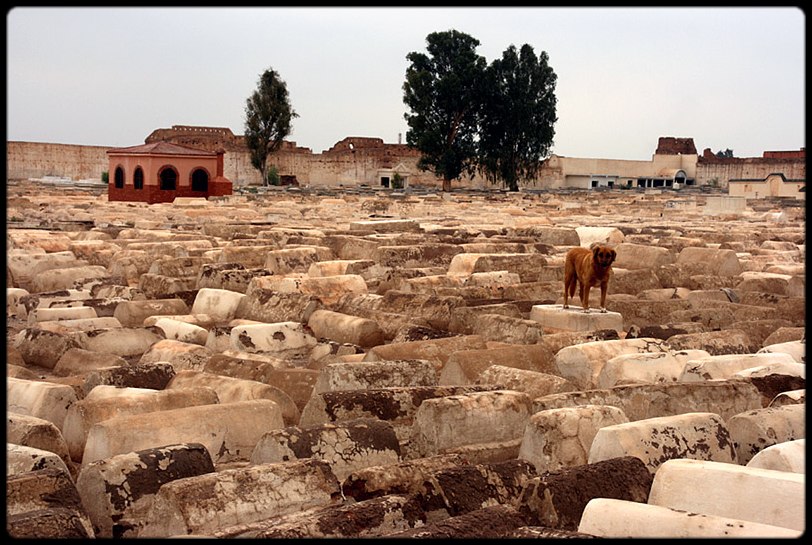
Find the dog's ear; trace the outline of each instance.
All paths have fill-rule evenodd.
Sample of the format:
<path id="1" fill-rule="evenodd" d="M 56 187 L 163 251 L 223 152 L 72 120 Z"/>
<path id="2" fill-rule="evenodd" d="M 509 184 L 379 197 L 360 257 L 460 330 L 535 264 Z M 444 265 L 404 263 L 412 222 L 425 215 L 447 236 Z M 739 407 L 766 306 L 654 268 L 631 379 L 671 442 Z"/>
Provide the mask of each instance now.
<path id="1" fill-rule="evenodd" d="M 610 263 L 613 263 L 616 259 L 616 251 L 613 249 L 611 249 L 610 252 L 611 258 Z"/>
<path id="2" fill-rule="evenodd" d="M 591 250 L 593 255 L 593 259 L 597 259 L 599 253 L 601 249 L 600 245 L 596 244 L 598 243 L 593 243 L 592 247 L 591 245 Z"/>

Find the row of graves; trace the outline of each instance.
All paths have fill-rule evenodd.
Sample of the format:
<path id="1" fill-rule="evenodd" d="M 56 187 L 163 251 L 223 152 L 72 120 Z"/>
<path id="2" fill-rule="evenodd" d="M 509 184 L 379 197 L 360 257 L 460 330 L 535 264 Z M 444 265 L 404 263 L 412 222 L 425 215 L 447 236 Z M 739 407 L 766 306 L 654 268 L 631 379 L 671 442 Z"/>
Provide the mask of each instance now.
<path id="1" fill-rule="evenodd" d="M 708 210 L 702 197 L 679 207 L 662 194 L 427 193 L 410 195 L 270 193 L 147 205 L 20 184 L 9 189 L 7 213 L 7 532 L 18 538 L 239 537 L 421 537 L 425 538 L 598 537 L 796 537 L 805 530 L 805 221 L 803 208 Z M 596 287 L 587 313 L 576 300 L 562 308 L 564 256 L 570 248 L 610 244 L 617 254 L 604 313 Z"/>

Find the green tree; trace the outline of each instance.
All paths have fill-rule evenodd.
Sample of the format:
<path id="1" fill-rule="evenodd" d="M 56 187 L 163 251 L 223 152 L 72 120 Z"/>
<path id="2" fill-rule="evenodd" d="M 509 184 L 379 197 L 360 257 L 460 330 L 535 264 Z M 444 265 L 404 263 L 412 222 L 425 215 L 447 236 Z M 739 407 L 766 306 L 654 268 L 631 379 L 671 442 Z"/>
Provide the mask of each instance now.
<path id="1" fill-rule="evenodd" d="M 549 65 L 547 53 L 542 51 L 537 57 L 532 46 L 524 44 L 519 51 L 512 45 L 504 51 L 501 59 L 494 60 L 487 70 L 481 120 L 479 146 L 479 169 L 493 183 L 502 180 L 511 191 L 518 191 L 519 181 L 534 179 L 538 173 L 541 159 L 547 156 L 553 143 L 554 125 L 557 120 L 555 88 L 557 76 Z"/>
<path id="2" fill-rule="evenodd" d="M 478 119 L 479 115 L 481 84 L 486 67 L 486 60 L 475 52 L 480 42 L 467 34 L 454 30 L 430 33 L 426 38 L 428 55 L 420 52 L 410 52 L 406 57 L 410 63 L 406 72 L 406 80 L 403 86 L 405 103 L 411 111 L 404 115 L 409 127 L 406 137 L 407 144 L 421 152 L 417 167 L 432 172 L 443 179 L 443 191 L 451 190 L 451 180 L 459 178 L 464 171 L 473 176 L 476 164 Z"/>
<path id="3" fill-rule="evenodd" d="M 267 174 L 266 185 L 276 186 L 280 185 L 281 179 L 276 166 L 272 164 L 267 170 Z"/>
<path id="4" fill-rule="evenodd" d="M 290 134 L 292 118 L 299 117 L 291 107 L 286 84 L 273 69 L 268 69 L 260 76 L 257 88 L 247 100 L 245 124 L 245 140 L 250 152 L 251 163 L 260 173 L 263 183 L 267 184 L 268 178 L 266 168 L 268 155 L 274 152 L 280 148 L 285 137 Z"/>
<path id="5" fill-rule="evenodd" d="M 716 156 L 720 158 L 732 158 L 734 157 L 733 152 L 734 151 L 729 148 L 725 149 L 727 150 L 716 152 Z"/>

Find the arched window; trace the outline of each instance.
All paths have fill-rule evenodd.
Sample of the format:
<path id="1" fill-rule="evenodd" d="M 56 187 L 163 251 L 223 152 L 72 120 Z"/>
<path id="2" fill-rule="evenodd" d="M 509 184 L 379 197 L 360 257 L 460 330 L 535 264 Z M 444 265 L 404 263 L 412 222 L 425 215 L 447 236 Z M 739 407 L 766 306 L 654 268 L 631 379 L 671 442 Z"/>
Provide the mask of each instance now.
<path id="1" fill-rule="evenodd" d="M 191 177 L 191 185 L 192 191 L 207 192 L 208 190 L 208 184 L 209 176 L 207 172 L 202 168 L 198 168 L 193 171 Z"/>
<path id="2" fill-rule="evenodd" d="M 143 189 L 143 181 L 144 177 L 142 167 L 137 167 L 134 173 L 134 189 Z"/>
<path id="3" fill-rule="evenodd" d="M 159 174 L 160 186 L 160 190 L 176 190 L 177 180 L 177 174 L 173 167 L 167 166 L 162 169 Z"/>
<path id="4" fill-rule="evenodd" d="M 114 175 L 114 183 L 115 187 L 120 189 L 124 187 L 124 172 L 123 168 L 119 166 L 118 168 L 117 166 Z"/>

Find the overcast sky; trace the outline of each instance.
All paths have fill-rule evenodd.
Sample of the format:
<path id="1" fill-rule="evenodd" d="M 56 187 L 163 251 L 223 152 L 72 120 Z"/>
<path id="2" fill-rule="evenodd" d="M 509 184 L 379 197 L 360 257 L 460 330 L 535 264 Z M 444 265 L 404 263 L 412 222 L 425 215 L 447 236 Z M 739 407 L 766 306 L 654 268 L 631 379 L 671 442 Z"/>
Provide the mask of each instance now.
<path id="1" fill-rule="evenodd" d="M 256 89 L 260 73 L 273 67 L 286 83 L 293 108 L 298 114 L 288 139 L 319 154 L 347 136 L 381 137 L 387 144 L 407 141 L 402 88 L 410 51 L 426 52 L 427 34 L 454 29 L 480 40 L 478 51 L 490 63 L 511 45 L 531 44 L 537 54 L 544 50 L 557 77 L 557 120 L 552 152 L 563 156 L 650 160 L 660 136 L 693 137 L 698 151 L 732 149 L 736 157 L 758 157 L 766 150 L 796 150 L 805 146 L 805 12 L 793 7 L 707 8 L 462 8 L 41 8 L 19 7 L 7 11 L 7 140 L 120 147 L 141 144 L 153 130 L 178 124 L 223 127 L 243 135 L 246 98 Z"/>

